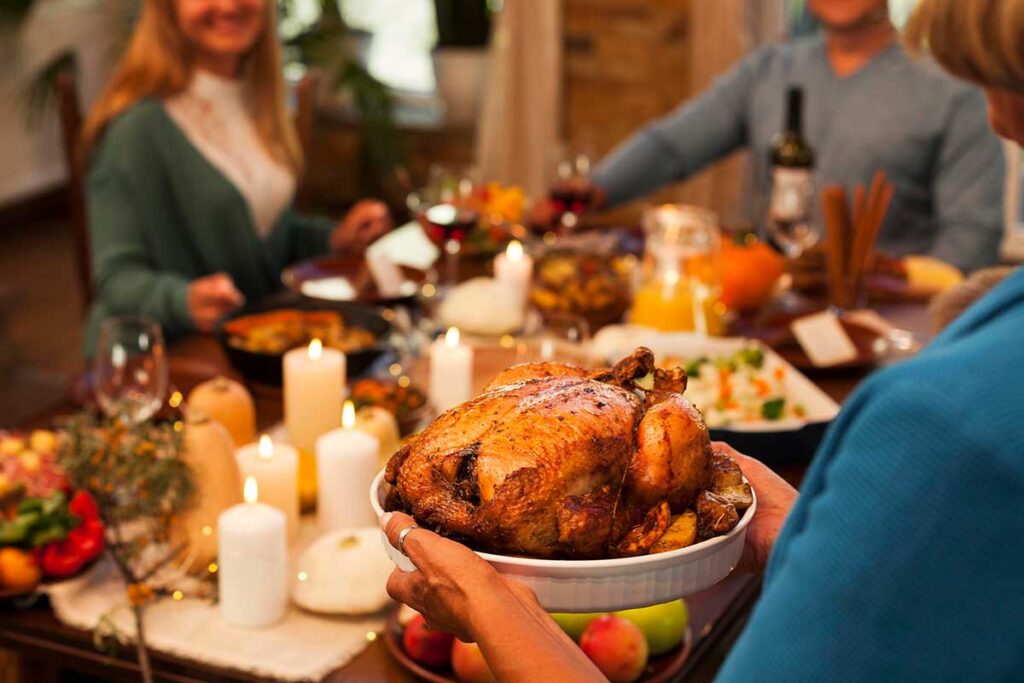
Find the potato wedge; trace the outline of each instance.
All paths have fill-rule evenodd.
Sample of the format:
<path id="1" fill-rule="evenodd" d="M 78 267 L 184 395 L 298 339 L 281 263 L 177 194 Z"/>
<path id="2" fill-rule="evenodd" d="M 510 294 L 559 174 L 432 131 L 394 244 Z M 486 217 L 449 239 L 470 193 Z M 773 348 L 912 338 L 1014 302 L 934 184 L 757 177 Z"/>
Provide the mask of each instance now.
<path id="1" fill-rule="evenodd" d="M 712 480 L 710 489 L 714 491 L 718 491 L 728 487 L 740 485 L 743 483 L 742 472 L 738 464 L 727 454 L 721 451 L 713 451 L 711 459 L 711 464 Z"/>
<path id="2" fill-rule="evenodd" d="M 725 534 L 732 530 L 739 521 L 739 516 L 734 505 L 715 493 L 708 491 L 703 491 L 697 496 L 696 509 L 698 535 L 702 540 Z"/>
<path id="3" fill-rule="evenodd" d="M 742 484 L 715 490 L 716 495 L 735 506 L 736 510 L 741 512 L 752 506 L 753 500 L 750 484 L 743 483 Z"/>
<path id="4" fill-rule="evenodd" d="M 666 531 L 650 550 L 651 554 L 661 553 L 689 546 L 695 542 L 697 534 L 697 517 L 693 511 L 688 510 L 674 517 Z"/>

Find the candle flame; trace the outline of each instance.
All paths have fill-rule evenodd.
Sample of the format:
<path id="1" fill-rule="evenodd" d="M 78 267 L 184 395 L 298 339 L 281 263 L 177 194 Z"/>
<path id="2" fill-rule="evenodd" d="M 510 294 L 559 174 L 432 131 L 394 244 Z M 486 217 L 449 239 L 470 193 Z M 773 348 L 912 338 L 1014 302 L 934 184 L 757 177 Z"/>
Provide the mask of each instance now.
<path id="1" fill-rule="evenodd" d="M 252 476 L 250 476 L 245 479 L 243 490 L 243 497 L 246 503 L 253 504 L 258 501 L 258 484 L 256 478 Z"/>
<path id="2" fill-rule="evenodd" d="M 460 333 L 458 327 L 450 327 L 445 334 L 445 345 L 451 348 L 455 348 L 459 346 L 460 340 Z"/>
<path id="3" fill-rule="evenodd" d="M 322 341 L 318 338 L 315 338 L 310 341 L 308 348 L 308 357 L 312 360 L 318 360 L 322 357 L 323 347 Z"/>
<path id="4" fill-rule="evenodd" d="M 666 285 L 673 286 L 679 283 L 680 279 L 680 274 L 677 270 L 673 269 L 665 272 L 664 277 L 664 282 Z"/>
<path id="5" fill-rule="evenodd" d="M 356 414 L 354 403 L 350 400 L 346 400 L 343 405 L 342 426 L 346 429 L 351 429 L 355 426 Z"/>
<path id="6" fill-rule="evenodd" d="M 266 459 L 270 459 L 273 455 L 274 450 L 272 441 L 268 434 L 264 434 L 260 437 L 258 451 L 260 457 Z"/>
<path id="7" fill-rule="evenodd" d="M 517 240 L 512 240 L 508 245 L 506 251 L 506 255 L 509 261 L 516 262 L 522 261 L 524 255 L 524 251 L 521 243 Z"/>

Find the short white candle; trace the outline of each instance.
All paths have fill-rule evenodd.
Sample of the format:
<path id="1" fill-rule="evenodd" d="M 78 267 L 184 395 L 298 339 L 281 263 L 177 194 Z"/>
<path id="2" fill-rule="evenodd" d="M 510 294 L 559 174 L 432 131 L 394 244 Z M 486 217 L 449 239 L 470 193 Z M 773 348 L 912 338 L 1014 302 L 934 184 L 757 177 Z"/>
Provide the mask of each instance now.
<path id="1" fill-rule="evenodd" d="M 257 502 L 259 488 L 255 477 L 245 479 L 244 492 L 245 502 L 230 508 L 221 514 L 218 521 L 219 557 L 218 575 L 220 612 L 224 621 L 235 626 L 252 627 L 268 626 L 280 620 L 287 610 L 289 593 L 286 518 L 282 512 L 273 507 Z"/>
<path id="2" fill-rule="evenodd" d="M 316 446 L 317 471 L 319 484 L 318 511 L 319 524 L 324 532 L 347 528 L 372 527 L 376 525 L 376 516 L 368 502 L 368 491 L 379 467 L 378 463 L 379 441 L 375 436 L 355 429 L 355 410 L 352 401 L 345 401 L 342 420 L 343 426 L 320 437 Z"/>
<path id="3" fill-rule="evenodd" d="M 289 441 L 300 452 L 299 481 L 303 503 L 311 505 L 315 502 L 316 492 L 314 448 L 317 439 L 337 426 L 338 415 L 343 401 L 346 376 L 346 360 L 343 353 L 335 349 L 324 348 L 319 339 L 315 339 L 305 348 L 292 349 L 285 354 L 283 360 L 284 398 L 284 419 Z"/>
<path id="4" fill-rule="evenodd" d="M 241 479 L 256 478 L 262 502 L 282 511 L 286 516 L 289 539 L 294 539 L 298 531 L 299 517 L 299 504 L 297 483 L 299 458 L 296 449 L 286 444 L 272 442 L 269 436 L 263 434 L 258 443 L 248 444 L 236 450 L 235 456 Z"/>
<path id="5" fill-rule="evenodd" d="M 497 256 L 494 263 L 495 279 L 517 294 L 520 299 L 525 305 L 532 279 L 533 265 L 533 259 L 524 252 L 522 245 L 519 241 L 513 239 L 509 244 L 505 252 Z"/>
<path id="6" fill-rule="evenodd" d="M 443 412 L 471 399 L 473 353 L 471 348 L 460 343 L 459 328 L 451 327 L 447 333 L 432 344 L 430 362 L 430 397 L 435 409 Z"/>

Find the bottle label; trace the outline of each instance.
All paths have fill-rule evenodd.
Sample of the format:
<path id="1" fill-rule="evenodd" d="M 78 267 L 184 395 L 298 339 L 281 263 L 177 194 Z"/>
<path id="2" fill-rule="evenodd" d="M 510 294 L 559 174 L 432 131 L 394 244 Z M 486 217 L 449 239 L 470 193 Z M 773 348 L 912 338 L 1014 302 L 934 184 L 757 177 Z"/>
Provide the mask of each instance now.
<path id="1" fill-rule="evenodd" d="M 813 193 L 813 185 L 812 174 L 809 169 L 774 167 L 772 173 L 772 190 L 769 208 L 769 216 L 772 220 L 791 222 L 805 220 L 809 213 L 809 206 Z"/>

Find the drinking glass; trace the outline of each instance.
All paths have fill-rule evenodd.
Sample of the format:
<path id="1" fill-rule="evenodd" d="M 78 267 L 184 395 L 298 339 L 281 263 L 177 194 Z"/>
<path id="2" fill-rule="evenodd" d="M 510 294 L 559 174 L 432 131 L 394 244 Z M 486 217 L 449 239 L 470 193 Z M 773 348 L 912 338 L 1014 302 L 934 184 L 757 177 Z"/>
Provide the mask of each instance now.
<path id="1" fill-rule="evenodd" d="M 121 419 L 136 424 L 149 419 L 162 405 L 168 386 L 168 367 L 165 344 L 160 326 L 153 321 L 140 317 L 125 316 L 110 318 L 103 322 L 100 329 L 94 367 L 94 391 L 100 407 L 108 417 Z"/>
<path id="2" fill-rule="evenodd" d="M 587 320 L 579 315 L 567 312 L 546 312 L 542 314 L 535 310 L 530 310 L 527 316 L 523 331 L 516 342 L 515 355 L 515 363 L 536 362 L 566 362 L 585 366 L 589 360 L 585 344 L 590 340 L 590 329 Z"/>
<path id="3" fill-rule="evenodd" d="M 554 163 L 553 174 L 549 192 L 549 198 L 554 208 L 556 227 L 559 231 L 569 231 L 578 225 L 580 216 L 590 205 L 593 199 L 593 190 L 591 180 L 592 159 L 590 154 L 579 150 L 564 152 L 558 155 Z"/>
<path id="4" fill-rule="evenodd" d="M 444 286 L 446 290 L 456 285 L 463 242 L 478 225 L 480 214 L 476 199 L 476 174 L 472 169 L 459 173 L 454 173 L 435 165 L 430 169 L 430 178 L 427 187 L 409 196 L 408 205 L 430 239 L 442 249 L 445 255 L 445 271 Z"/>
<path id="5" fill-rule="evenodd" d="M 774 192 L 770 202 L 767 220 L 768 233 L 772 241 L 788 259 L 798 259 L 820 240 L 819 232 L 814 227 L 818 220 L 817 204 L 814 200 L 815 190 L 813 185 L 808 182 L 787 187 L 783 190 Z"/>

